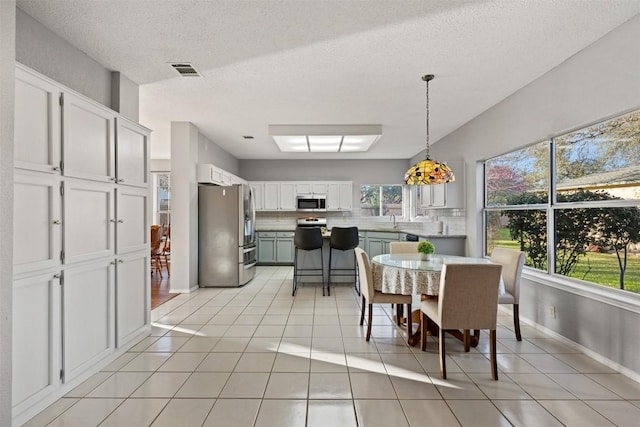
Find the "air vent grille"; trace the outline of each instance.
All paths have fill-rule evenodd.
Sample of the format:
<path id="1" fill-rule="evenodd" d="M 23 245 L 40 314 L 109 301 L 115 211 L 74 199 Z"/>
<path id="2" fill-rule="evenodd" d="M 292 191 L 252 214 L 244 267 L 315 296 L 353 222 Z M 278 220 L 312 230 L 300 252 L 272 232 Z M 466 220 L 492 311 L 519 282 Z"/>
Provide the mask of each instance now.
<path id="1" fill-rule="evenodd" d="M 202 75 L 195 69 L 191 63 L 182 62 L 178 63 L 169 63 L 181 76 L 186 77 L 202 77 Z"/>

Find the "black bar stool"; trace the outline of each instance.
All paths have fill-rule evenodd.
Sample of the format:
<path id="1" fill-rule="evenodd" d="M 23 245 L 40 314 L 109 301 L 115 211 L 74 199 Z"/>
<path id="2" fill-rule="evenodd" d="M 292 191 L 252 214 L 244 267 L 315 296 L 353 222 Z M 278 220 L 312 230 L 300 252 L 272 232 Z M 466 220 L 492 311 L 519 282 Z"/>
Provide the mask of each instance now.
<path id="1" fill-rule="evenodd" d="M 331 231 L 330 246 L 329 268 L 328 275 L 328 283 L 327 287 L 329 296 L 330 294 L 331 276 L 354 276 L 354 286 L 358 294 L 360 294 L 357 263 L 354 249 L 359 246 L 359 238 L 358 227 L 332 227 Z M 332 259 L 332 254 L 333 250 L 348 251 L 353 251 L 353 257 L 354 263 L 353 268 L 333 268 Z M 332 273 L 335 271 L 339 273 Z"/>
<path id="2" fill-rule="evenodd" d="M 294 244 L 295 248 L 294 253 L 294 271 L 292 296 L 295 296 L 298 282 L 298 277 L 309 276 L 322 276 L 323 296 L 324 294 L 324 274 L 322 249 L 323 243 L 323 239 L 321 229 L 320 227 L 296 227 L 294 235 Z M 318 268 L 298 268 L 298 250 L 311 251 L 320 249 L 320 263 Z"/>

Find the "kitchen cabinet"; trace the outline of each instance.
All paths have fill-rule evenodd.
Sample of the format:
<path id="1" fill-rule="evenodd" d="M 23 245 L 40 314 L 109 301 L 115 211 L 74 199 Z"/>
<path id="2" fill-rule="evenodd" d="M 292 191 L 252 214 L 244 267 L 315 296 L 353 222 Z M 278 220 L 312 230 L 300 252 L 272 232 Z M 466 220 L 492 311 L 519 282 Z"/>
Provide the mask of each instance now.
<path id="1" fill-rule="evenodd" d="M 197 180 L 198 183 L 210 184 L 214 184 L 222 186 L 229 186 L 241 179 L 226 171 L 211 164 L 198 164 L 196 168 Z"/>
<path id="2" fill-rule="evenodd" d="M 91 101 L 70 93 L 64 92 L 62 96 L 63 101 L 62 114 L 64 118 L 62 123 L 63 133 L 62 155 L 63 161 L 63 172 L 65 176 L 97 181 L 107 182 L 116 181 L 115 162 L 115 143 L 114 138 L 115 130 L 114 125 L 116 113 Z"/>
<path id="3" fill-rule="evenodd" d="M 116 175 L 117 183 L 132 186 L 147 188 L 149 184 L 149 156 L 150 150 L 148 133 L 146 129 L 135 123 L 121 117 L 116 117 Z"/>
<path id="4" fill-rule="evenodd" d="M 296 211 L 296 184 L 292 182 L 281 182 L 280 185 L 280 191 L 279 210 Z"/>
<path id="5" fill-rule="evenodd" d="M 268 232 L 266 231 L 257 232 L 258 264 L 283 264 L 292 265 L 294 258 L 294 246 L 293 231 Z"/>
<path id="6" fill-rule="evenodd" d="M 15 167 L 50 173 L 60 174 L 60 145 L 61 129 L 60 106 L 61 92 L 60 88 L 47 79 L 35 75 L 21 68 L 16 68 L 15 95 L 14 156 Z"/>
<path id="7" fill-rule="evenodd" d="M 263 206 L 263 210 L 271 210 L 269 211 L 279 210 L 280 206 L 280 183 L 276 182 L 266 182 L 262 185 L 264 185 L 263 197 L 262 202 Z"/>
<path id="8" fill-rule="evenodd" d="M 264 195 L 264 183 L 258 182 L 250 182 L 249 184 L 252 188 L 255 210 L 260 211 L 264 210 L 264 201 L 263 203 Z"/>
<path id="9" fill-rule="evenodd" d="M 331 182 L 327 184 L 327 211 L 346 211 L 352 209 L 352 182 Z"/>
<path id="10" fill-rule="evenodd" d="M 455 161 L 451 162 L 447 162 L 454 172 L 456 178 L 454 182 L 446 184 L 426 185 L 418 187 L 420 199 L 418 206 L 421 208 L 433 209 L 431 208 L 442 208 L 463 209 L 465 206 L 465 165 L 464 161 Z"/>
<path id="11" fill-rule="evenodd" d="M 394 241 L 399 241 L 400 237 L 399 233 L 387 232 L 370 232 L 366 232 L 366 249 L 362 248 L 369 254 L 369 258 L 380 254 L 390 253 L 390 243 Z"/>
<path id="12" fill-rule="evenodd" d="M 16 173 L 14 177 L 14 202 L 13 251 L 14 273 L 18 274 L 45 269 L 58 268 L 61 263 L 62 242 L 61 238 L 62 226 L 62 213 L 60 205 L 60 180 L 49 175 Z"/>
<path id="13" fill-rule="evenodd" d="M 135 253 L 118 258 L 116 264 L 116 279 L 115 283 L 117 312 L 116 317 L 116 347 L 121 347 L 143 331 L 149 323 L 150 303 L 150 288 L 148 279 L 150 272 L 148 268 L 150 264 L 150 255 L 148 251 Z"/>
<path id="14" fill-rule="evenodd" d="M 115 112 L 19 64 L 16 68 L 16 118 L 14 180 L 14 200 L 13 337 L 13 412 L 15 420 L 28 420 L 42 407 L 43 401 L 61 397 L 78 383 L 121 354 L 150 331 L 149 272 L 149 130 L 120 116 Z"/>
<path id="15" fill-rule="evenodd" d="M 310 181 L 308 182 L 298 182 L 296 185 L 296 191 L 298 195 L 306 195 L 310 194 L 323 195 L 327 195 L 328 192 L 327 183 L 323 182 L 314 182 Z"/>

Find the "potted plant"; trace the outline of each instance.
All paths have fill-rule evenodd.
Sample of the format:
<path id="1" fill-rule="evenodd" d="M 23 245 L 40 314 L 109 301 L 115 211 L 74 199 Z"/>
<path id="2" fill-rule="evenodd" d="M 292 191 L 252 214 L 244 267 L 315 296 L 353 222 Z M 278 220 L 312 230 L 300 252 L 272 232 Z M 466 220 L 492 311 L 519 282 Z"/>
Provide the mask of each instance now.
<path id="1" fill-rule="evenodd" d="M 427 240 L 427 241 L 420 241 L 417 247 L 417 251 L 421 254 L 421 258 L 425 260 L 430 260 L 432 259 L 432 255 L 435 251 L 435 246 L 431 242 Z"/>

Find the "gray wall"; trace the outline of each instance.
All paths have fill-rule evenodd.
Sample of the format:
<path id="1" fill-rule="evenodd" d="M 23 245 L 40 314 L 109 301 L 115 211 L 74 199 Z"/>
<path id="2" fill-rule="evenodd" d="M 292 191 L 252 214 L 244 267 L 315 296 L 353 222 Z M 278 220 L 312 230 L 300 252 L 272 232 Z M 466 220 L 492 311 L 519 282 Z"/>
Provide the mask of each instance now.
<path id="1" fill-rule="evenodd" d="M 15 34 L 15 0 L 2 0 L 0 4 L 0 59 L 0 213 L 0 237 L 0 295 L 0 426 L 11 426 L 12 366 L 12 284 L 13 246 L 13 145 L 14 119 L 14 106 Z"/>
<path id="2" fill-rule="evenodd" d="M 467 165 L 467 204 L 468 255 L 482 254 L 482 179 L 477 162 L 632 109 L 640 107 L 640 55 L 637 47 L 640 36 L 640 16 L 637 16 L 506 99 L 433 145 L 431 150 L 432 158 L 456 159 L 462 156 Z M 522 316 L 548 328 L 632 371 L 640 377 L 640 334 L 636 331 L 640 321 L 640 304 L 635 296 L 623 297 L 635 300 L 636 310 L 628 311 L 603 302 L 574 294 L 568 290 L 552 288 L 534 279 L 523 282 L 521 312 Z M 556 305 L 558 315 L 556 319 L 547 318 L 545 306 Z"/>
<path id="3" fill-rule="evenodd" d="M 203 164 L 212 164 L 229 172 L 240 177 L 239 170 L 239 160 L 224 150 L 200 133 L 198 131 L 198 163 Z"/>
<path id="4" fill-rule="evenodd" d="M 138 97 L 139 88 L 137 84 L 119 73 L 112 77 L 113 70 L 109 70 L 88 56 L 80 50 L 44 26 L 39 22 L 18 8 L 16 14 L 15 48 L 17 61 L 82 94 L 105 106 L 120 112 L 125 116 L 134 121 L 138 121 L 139 102 Z M 116 84 L 113 87 L 115 99 L 112 105 L 112 78 Z"/>

